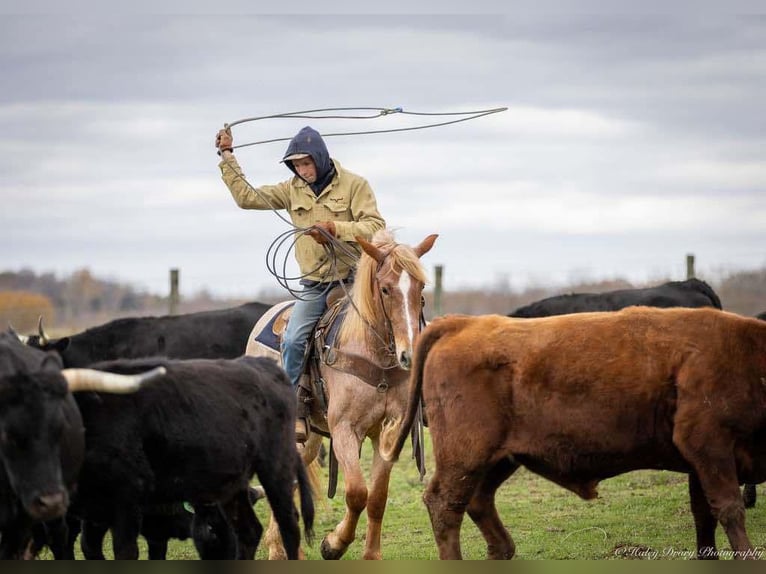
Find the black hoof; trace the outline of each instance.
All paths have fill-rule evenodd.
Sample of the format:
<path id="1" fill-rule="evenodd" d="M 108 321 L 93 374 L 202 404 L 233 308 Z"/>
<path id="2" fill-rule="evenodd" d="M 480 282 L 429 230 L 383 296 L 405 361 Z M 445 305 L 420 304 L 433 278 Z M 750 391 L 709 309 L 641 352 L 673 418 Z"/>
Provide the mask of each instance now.
<path id="1" fill-rule="evenodd" d="M 323 559 L 328 560 L 339 560 L 345 553 L 346 549 L 338 550 L 331 548 L 325 537 L 321 544 L 320 551 Z"/>

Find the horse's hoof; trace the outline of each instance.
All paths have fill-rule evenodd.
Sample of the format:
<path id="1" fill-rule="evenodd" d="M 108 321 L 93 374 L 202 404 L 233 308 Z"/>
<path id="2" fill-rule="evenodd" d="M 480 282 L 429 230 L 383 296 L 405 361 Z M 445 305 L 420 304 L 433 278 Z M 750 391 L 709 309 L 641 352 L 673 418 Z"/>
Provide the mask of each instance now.
<path id="1" fill-rule="evenodd" d="M 320 549 L 321 555 L 324 560 L 339 560 L 345 553 L 347 548 L 339 549 L 333 549 L 330 545 L 326 537 L 322 541 Z"/>

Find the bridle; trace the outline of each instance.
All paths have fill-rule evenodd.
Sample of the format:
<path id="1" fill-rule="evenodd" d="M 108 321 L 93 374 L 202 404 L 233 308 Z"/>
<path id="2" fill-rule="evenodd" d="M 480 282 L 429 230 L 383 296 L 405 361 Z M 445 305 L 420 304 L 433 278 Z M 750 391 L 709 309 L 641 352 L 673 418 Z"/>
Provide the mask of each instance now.
<path id="1" fill-rule="evenodd" d="M 386 308 L 383 292 L 378 275 L 390 255 L 390 251 L 377 265 L 374 277 L 374 281 L 384 320 L 386 332 L 384 338 L 378 331 L 377 326 L 372 324 L 368 319 L 364 317 L 354 303 L 352 298 L 349 297 L 349 302 L 362 319 L 372 333 L 383 346 L 385 350 L 384 358 L 390 360 L 381 365 L 377 365 L 382 369 L 386 370 L 399 368 L 399 364 L 396 354 L 396 347 L 393 323 L 389 313 Z M 420 320 L 417 327 L 417 332 L 420 333 Z M 400 273 L 407 273 L 404 267 Z M 421 313 L 423 299 L 421 297 Z"/>

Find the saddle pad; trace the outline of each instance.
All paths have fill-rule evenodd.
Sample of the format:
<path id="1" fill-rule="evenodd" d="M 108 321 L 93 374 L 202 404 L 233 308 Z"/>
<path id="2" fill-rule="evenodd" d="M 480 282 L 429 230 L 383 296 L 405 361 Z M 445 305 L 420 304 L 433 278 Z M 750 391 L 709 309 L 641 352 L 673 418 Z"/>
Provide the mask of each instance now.
<path id="1" fill-rule="evenodd" d="M 272 314 L 260 332 L 254 336 L 254 340 L 269 348 L 279 352 L 281 339 L 292 311 L 295 301 L 288 301 L 281 304 L 275 305 L 272 309 L 267 312 Z"/>

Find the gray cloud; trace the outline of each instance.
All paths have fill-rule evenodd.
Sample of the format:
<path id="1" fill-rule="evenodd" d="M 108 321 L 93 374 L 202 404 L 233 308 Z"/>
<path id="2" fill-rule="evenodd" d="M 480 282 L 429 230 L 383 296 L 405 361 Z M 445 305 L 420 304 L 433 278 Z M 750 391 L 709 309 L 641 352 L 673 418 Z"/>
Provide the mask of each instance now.
<path id="1" fill-rule="evenodd" d="M 508 107 L 509 111 L 450 126 L 388 134 L 327 138 L 334 157 L 373 183 L 383 215 L 404 241 L 414 243 L 430 232 L 441 233 L 428 262 L 445 264 L 445 279 L 450 286 L 563 282 L 575 277 L 625 277 L 636 281 L 683 276 L 685 253 L 696 252 L 699 272 L 711 275 L 765 264 L 766 162 L 763 158 L 766 87 L 766 22 L 763 17 L 590 12 L 502 15 L 498 13 L 354 16 L 332 13 L 311 16 L 213 15 L 189 10 L 183 14 L 16 15 L 0 18 L 0 67 L 5 88 L 0 94 L 0 178 L 5 206 L 0 217 L 1 269 L 27 267 L 66 273 L 81 267 L 164 292 L 169 267 L 181 267 L 184 292 L 205 288 L 223 295 L 247 295 L 277 284 L 265 269 L 266 248 L 287 226 L 273 214 L 238 210 L 220 179 L 212 138 L 225 121 L 324 107 L 394 107 L 432 113 Z M 234 127 L 236 143 L 288 137 L 308 123 L 325 133 L 411 127 L 434 121 L 430 117 L 393 115 L 373 120 L 263 120 Z M 288 175 L 279 161 L 285 142 L 243 148 L 236 153 L 253 183 L 277 182 Z"/>

